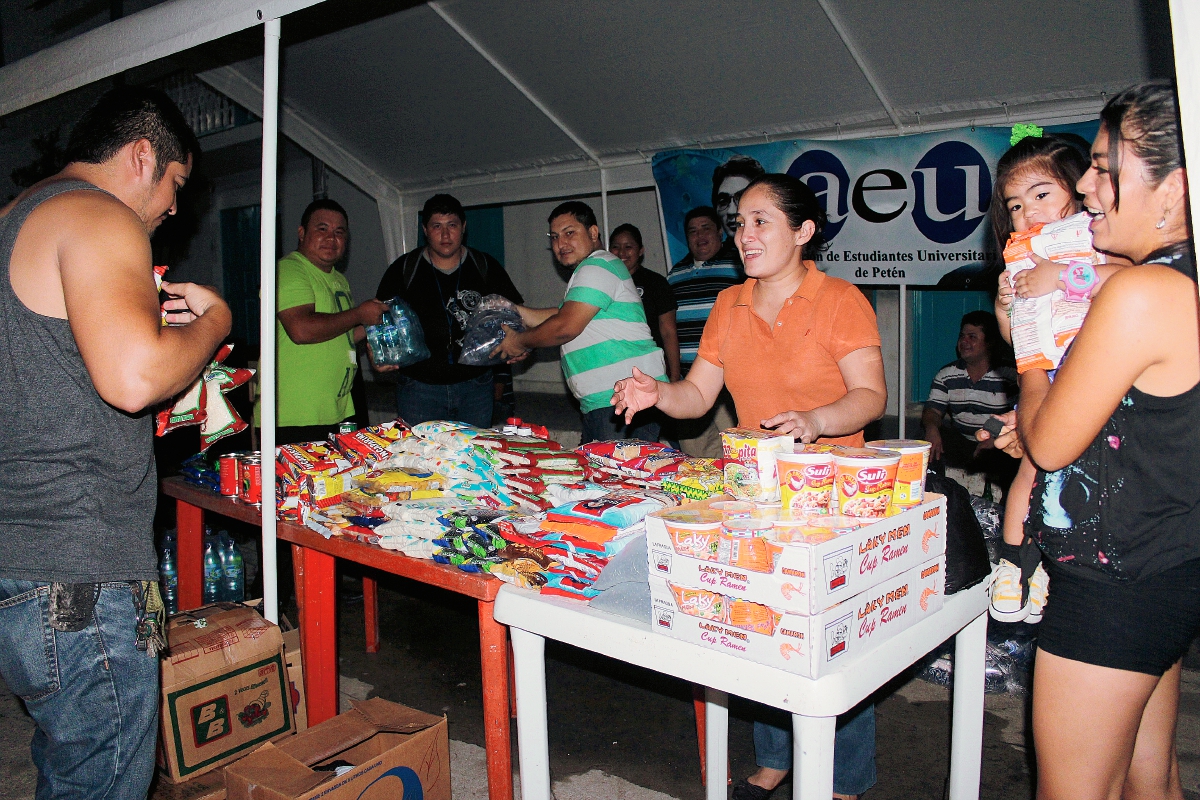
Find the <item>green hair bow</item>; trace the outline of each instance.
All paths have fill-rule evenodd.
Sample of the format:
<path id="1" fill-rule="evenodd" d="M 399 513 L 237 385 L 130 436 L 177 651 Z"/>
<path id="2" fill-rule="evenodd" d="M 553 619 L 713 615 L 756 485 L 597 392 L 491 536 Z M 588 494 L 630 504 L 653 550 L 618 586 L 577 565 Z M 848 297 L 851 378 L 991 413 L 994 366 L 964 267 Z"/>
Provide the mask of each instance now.
<path id="1" fill-rule="evenodd" d="M 1027 137 L 1041 137 L 1045 134 L 1043 128 L 1033 124 L 1018 123 L 1012 127 L 1010 139 L 1010 146 L 1016 145 L 1021 140 Z"/>

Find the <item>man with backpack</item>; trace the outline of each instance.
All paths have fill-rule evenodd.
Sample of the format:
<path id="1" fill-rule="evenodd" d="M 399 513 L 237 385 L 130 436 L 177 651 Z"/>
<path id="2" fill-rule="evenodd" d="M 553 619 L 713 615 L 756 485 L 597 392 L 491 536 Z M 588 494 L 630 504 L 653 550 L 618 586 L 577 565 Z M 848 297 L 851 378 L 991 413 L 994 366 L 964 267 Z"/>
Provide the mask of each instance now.
<path id="1" fill-rule="evenodd" d="M 507 379 L 511 381 L 511 367 L 470 366 L 457 363 L 468 319 L 484 295 L 499 294 L 519 305 L 524 301 L 500 263 L 493 256 L 465 245 L 466 215 L 462 204 L 450 194 L 436 194 L 425 203 L 420 217 L 427 244 L 408 252 L 391 264 L 380 283 L 376 298 L 386 302 L 398 296 L 411 306 L 420 321 L 431 357 L 398 370 L 397 393 L 397 413 L 410 424 L 439 419 L 455 420 L 481 427 L 491 426 L 494 406 L 501 399 Z"/>

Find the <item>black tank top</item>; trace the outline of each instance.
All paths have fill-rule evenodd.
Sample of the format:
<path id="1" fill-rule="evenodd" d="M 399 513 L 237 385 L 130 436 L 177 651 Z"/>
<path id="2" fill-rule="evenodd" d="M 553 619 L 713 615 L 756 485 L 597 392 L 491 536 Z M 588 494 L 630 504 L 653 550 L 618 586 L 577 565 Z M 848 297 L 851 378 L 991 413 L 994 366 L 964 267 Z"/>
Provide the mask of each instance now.
<path id="1" fill-rule="evenodd" d="M 39 188 L 0 219 L 0 578 L 20 580 L 75 582 L 157 580 L 152 525 L 157 493 L 150 412 L 129 415 L 103 402 L 92 383 L 67 320 L 43 316 L 28 309 L 13 292 L 8 268 L 18 233 L 31 212 L 46 200 L 68 191 L 100 189 L 83 181 L 62 181 Z"/>
<path id="2" fill-rule="evenodd" d="M 1156 575 L 1184 562 L 1200 558 L 1200 383 L 1179 395 L 1164 397 L 1150 395 L 1131 387 L 1093 442 L 1074 463 L 1054 472 L 1037 471 L 1026 528 L 1047 556 L 1084 576 L 1136 580 Z M 1147 262 L 1168 265 L 1196 281 L 1195 266 L 1190 256 L 1181 254 Z"/>

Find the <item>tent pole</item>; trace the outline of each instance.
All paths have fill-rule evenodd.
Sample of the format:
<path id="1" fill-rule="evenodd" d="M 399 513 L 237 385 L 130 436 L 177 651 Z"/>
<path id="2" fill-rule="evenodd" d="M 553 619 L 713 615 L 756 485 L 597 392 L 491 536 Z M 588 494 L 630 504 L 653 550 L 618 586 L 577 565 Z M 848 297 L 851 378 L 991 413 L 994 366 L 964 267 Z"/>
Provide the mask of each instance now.
<path id="1" fill-rule="evenodd" d="M 902 439 L 906 438 L 906 393 L 905 389 L 906 379 L 907 297 L 905 284 L 899 284 L 899 324 L 898 373 L 897 404 L 899 425 L 898 430 L 898 438 Z"/>
<path id="2" fill-rule="evenodd" d="M 1193 163 L 1200 163 L 1200 59 L 1195 50 L 1195 45 L 1200 42 L 1200 8 L 1191 0 L 1171 0 L 1170 9 L 1174 48 L 1176 83 L 1186 163 L 1188 150 L 1194 156 Z M 1200 223 L 1200 189 L 1190 192 L 1192 228 Z"/>
<path id="3" fill-rule="evenodd" d="M 656 181 L 654 187 L 659 218 L 665 261 L 665 273 L 669 274 L 673 264 L 672 255 L 669 248 L 668 232 L 661 195 Z"/>
<path id="4" fill-rule="evenodd" d="M 263 93 L 260 240 L 260 335 L 261 349 L 259 363 L 262 469 L 262 568 L 264 593 L 264 615 L 271 622 L 278 623 L 278 586 L 276 540 L 276 484 L 274 478 L 276 431 L 276 327 L 274 310 L 276 305 L 276 268 L 277 151 L 278 141 L 280 20 L 276 18 L 264 21 L 264 76 Z"/>
<path id="5" fill-rule="evenodd" d="M 600 171 L 601 201 L 603 227 L 601 231 L 601 242 L 606 247 L 611 244 L 608 240 L 611 231 L 609 219 L 607 170 L 601 166 Z"/>

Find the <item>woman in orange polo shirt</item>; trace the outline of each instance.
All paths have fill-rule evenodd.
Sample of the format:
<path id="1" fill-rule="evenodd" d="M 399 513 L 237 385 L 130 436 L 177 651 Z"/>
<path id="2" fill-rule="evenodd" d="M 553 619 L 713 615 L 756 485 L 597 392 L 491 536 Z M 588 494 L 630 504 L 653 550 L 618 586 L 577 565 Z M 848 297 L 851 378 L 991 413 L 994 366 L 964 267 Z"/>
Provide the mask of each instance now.
<path id="1" fill-rule="evenodd" d="M 850 283 L 821 273 L 812 259 L 825 245 L 821 232 L 827 218 L 811 188 L 793 176 L 769 173 L 750 182 L 739 199 L 736 241 L 748 277 L 744 284 L 721 291 L 705 326 L 697 358 L 685 380 L 669 383 L 657 381 L 635 369 L 633 377 L 617 382 L 611 402 L 629 420 L 637 411 L 654 406 L 673 418 L 699 418 L 711 408 L 723 386 L 729 387 L 741 426 L 776 429 L 806 443 L 816 441 L 862 446 L 864 427 L 884 414 L 887 395 L 875 312 L 860 291 Z M 852 798 L 874 785 L 874 711 L 870 703 L 840 719 L 835 744 L 834 795 Z M 754 733 L 758 772 L 734 787 L 733 800 L 765 800 L 791 767 L 790 729 L 782 718 L 779 726 L 756 722 Z"/>

